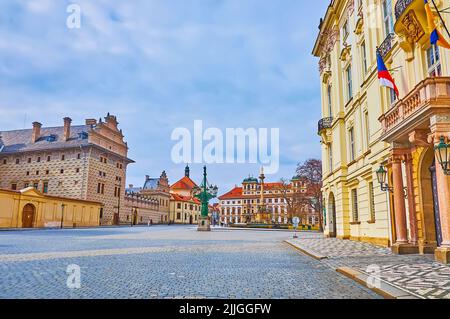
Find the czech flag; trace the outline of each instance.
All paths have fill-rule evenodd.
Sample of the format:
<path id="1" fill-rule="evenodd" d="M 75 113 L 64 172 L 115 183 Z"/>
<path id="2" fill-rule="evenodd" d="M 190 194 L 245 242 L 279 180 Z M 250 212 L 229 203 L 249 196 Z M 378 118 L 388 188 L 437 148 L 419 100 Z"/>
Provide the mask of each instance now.
<path id="1" fill-rule="evenodd" d="M 425 2 L 425 8 L 428 22 L 428 26 L 431 31 L 430 38 L 430 40 L 431 44 L 440 46 L 445 48 L 450 49 L 450 45 L 445 39 L 442 34 L 438 30 L 434 20 L 434 16 L 429 5 L 428 0 L 424 0 Z"/>
<path id="2" fill-rule="evenodd" d="M 394 90 L 398 98 L 399 96 L 399 92 L 394 80 L 389 72 L 386 67 L 382 57 L 379 51 L 377 49 L 377 57 L 378 73 L 378 77 L 380 81 L 380 85 L 383 86 L 388 87 Z"/>

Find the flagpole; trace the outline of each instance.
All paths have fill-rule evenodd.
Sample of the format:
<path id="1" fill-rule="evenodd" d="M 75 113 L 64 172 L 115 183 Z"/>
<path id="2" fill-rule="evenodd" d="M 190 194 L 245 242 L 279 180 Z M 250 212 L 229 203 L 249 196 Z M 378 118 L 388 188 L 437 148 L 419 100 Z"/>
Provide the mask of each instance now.
<path id="1" fill-rule="evenodd" d="M 450 37 L 450 33 L 443 19 L 437 6 L 434 1 L 435 0 L 431 0 L 431 2 L 432 2 L 435 9 L 444 27 L 449 37 Z"/>

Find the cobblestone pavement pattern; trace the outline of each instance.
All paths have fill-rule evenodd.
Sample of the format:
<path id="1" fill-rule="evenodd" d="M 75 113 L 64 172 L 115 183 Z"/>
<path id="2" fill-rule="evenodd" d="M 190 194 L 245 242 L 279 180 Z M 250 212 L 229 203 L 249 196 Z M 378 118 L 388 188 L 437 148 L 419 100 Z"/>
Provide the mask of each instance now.
<path id="1" fill-rule="evenodd" d="M 366 243 L 332 238 L 324 238 L 322 234 L 314 233 L 301 233 L 298 239 L 290 239 L 289 242 L 305 250 L 328 258 L 322 260 L 322 264 L 327 265 L 333 269 L 345 266 L 353 268 L 370 275 L 374 278 L 378 278 L 396 287 L 406 291 L 420 298 L 432 299 L 439 298 L 450 298 L 450 267 L 436 262 L 433 255 L 394 255 L 389 248 L 385 248 Z"/>
<path id="2" fill-rule="evenodd" d="M 376 294 L 331 269 L 326 265 L 300 253 L 282 241 L 292 236 L 289 232 L 275 231 L 249 231 L 216 229 L 211 232 L 198 232 L 191 226 L 154 226 L 150 227 L 133 227 L 60 230 L 0 231 L 0 298 L 289 298 L 380 298 Z M 72 264 L 79 265 L 81 272 L 81 288 L 69 289 L 67 285 L 67 267 Z"/>

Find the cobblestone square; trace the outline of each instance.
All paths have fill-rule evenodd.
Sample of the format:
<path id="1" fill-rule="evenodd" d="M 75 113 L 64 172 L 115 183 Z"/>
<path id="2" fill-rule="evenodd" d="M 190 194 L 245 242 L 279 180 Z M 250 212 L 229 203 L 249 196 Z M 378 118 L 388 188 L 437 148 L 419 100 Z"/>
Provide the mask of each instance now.
<path id="1" fill-rule="evenodd" d="M 290 238 L 293 234 L 283 231 L 241 230 L 215 229 L 211 232 L 197 232 L 193 226 L 154 226 L 86 229 L 14 231 L 0 231 L 0 298 L 159 298 L 352 298 L 380 298 L 378 295 L 338 273 L 326 265 L 298 252 L 283 241 Z M 69 275 L 67 271 L 69 265 L 78 265 L 80 269 L 80 288 L 68 288 L 67 282 Z"/>

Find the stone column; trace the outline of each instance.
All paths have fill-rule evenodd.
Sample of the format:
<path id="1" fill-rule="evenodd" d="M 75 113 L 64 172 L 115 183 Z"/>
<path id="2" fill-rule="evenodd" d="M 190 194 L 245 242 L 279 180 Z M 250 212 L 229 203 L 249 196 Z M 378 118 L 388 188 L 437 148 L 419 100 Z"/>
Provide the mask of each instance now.
<path id="1" fill-rule="evenodd" d="M 402 156 L 393 155 L 391 159 L 392 163 L 393 179 L 394 207 L 395 215 L 396 239 L 396 244 L 404 244 L 408 243 L 407 235 L 406 216 L 406 212 L 404 194 L 404 190 L 402 172 Z"/>
<path id="2" fill-rule="evenodd" d="M 441 246 L 435 250 L 435 259 L 440 262 L 445 263 L 450 263 L 450 176 L 445 175 L 437 157 L 436 158 L 436 174 L 437 188 L 439 192 L 438 196 L 440 217 L 441 222 L 442 240 Z M 429 142 L 432 142 L 434 145 L 438 143 L 441 136 L 445 137 L 447 143 L 450 143 L 450 114 L 437 114 L 430 117 L 430 126 L 431 134 L 429 137 Z"/>
<path id="3" fill-rule="evenodd" d="M 417 245 L 418 241 L 417 228 L 417 219 L 415 206 L 414 195 L 414 187 L 412 169 L 412 157 L 410 153 L 405 156 L 405 168 L 407 183 L 408 207 L 409 218 L 410 236 L 410 244 Z"/>
<path id="4" fill-rule="evenodd" d="M 438 164 L 438 160 L 436 157 L 436 168 L 437 188 L 439 191 L 438 200 L 439 198 L 439 208 L 441 225 L 442 237 L 442 241 L 441 246 L 436 249 L 435 253 L 435 257 L 437 261 L 445 263 L 450 263 L 450 184 L 450 177 L 444 174 L 442 167 Z"/>

